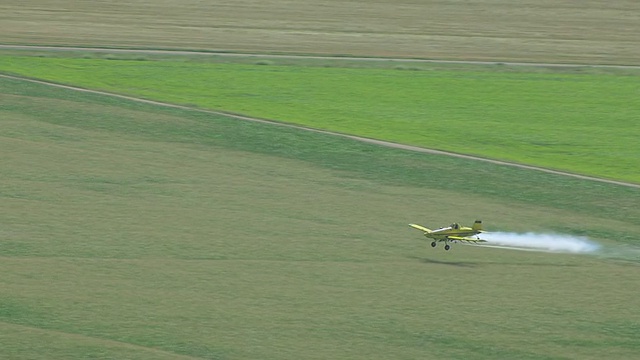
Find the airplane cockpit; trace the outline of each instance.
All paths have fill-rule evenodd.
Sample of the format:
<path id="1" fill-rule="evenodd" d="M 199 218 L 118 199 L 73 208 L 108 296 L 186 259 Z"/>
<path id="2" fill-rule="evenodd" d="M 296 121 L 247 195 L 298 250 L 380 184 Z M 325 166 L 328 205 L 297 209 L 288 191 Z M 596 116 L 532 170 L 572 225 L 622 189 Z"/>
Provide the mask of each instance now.
<path id="1" fill-rule="evenodd" d="M 460 226 L 459 225 L 458 223 L 454 223 L 450 225 L 451 228 L 455 230 L 458 230 Z"/>

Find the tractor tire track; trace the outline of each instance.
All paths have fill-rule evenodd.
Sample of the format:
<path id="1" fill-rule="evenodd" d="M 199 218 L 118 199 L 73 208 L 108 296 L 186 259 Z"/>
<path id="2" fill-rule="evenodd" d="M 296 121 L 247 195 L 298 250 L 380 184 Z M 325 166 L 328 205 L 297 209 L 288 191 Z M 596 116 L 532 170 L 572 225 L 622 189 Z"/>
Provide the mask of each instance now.
<path id="1" fill-rule="evenodd" d="M 55 329 L 49 329 L 38 327 L 12 323 L 0 319 L 0 323 L 12 328 L 17 332 L 21 331 L 34 332 L 43 334 L 47 334 L 59 336 L 85 342 L 94 342 L 118 348 L 122 348 L 150 353 L 156 356 L 168 357 L 176 359 L 193 360 L 203 359 L 204 358 L 180 354 L 152 347 L 145 346 L 132 343 L 109 339 L 93 336 L 75 333 L 67 332 Z"/>
<path id="2" fill-rule="evenodd" d="M 537 63 L 494 61 L 449 60 L 437 59 L 409 58 L 377 57 L 333 56 L 255 53 L 208 51 L 170 50 L 148 49 L 83 47 L 63 46 L 10 45 L 4 44 L 0 44 L 0 50 L 28 50 L 51 51 L 78 51 L 104 53 L 108 53 L 162 55 L 194 55 L 211 56 L 234 57 L 247 57 L 267 59 L 304 59 L 327 60 L 339 60 L 367 62 L 387 62 L 450 64 L 473 65 L 494 65 L 542 67 L 587 68 L 633 69 L 640 69 L 639 65 L 594 64 L 562 63 Z"/>

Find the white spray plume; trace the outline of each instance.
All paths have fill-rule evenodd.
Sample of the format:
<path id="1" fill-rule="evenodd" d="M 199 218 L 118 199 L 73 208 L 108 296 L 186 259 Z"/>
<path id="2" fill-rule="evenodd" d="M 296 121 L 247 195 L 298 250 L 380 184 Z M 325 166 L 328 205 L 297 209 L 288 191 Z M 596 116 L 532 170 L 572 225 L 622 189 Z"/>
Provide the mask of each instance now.
<path id="1" fill-rule="evenodd" d="M 483 239 L 487 240 L 487 244 L 492 245 L 500 245 L 505 247 L 520 248 L 531 250 L 535 250 L 557 252 L 582 253 L 591 253 L 597 250 L 600 246 L 585 237 L 556 234 L 522 233 L 489 232 L 481 235 Z"/>

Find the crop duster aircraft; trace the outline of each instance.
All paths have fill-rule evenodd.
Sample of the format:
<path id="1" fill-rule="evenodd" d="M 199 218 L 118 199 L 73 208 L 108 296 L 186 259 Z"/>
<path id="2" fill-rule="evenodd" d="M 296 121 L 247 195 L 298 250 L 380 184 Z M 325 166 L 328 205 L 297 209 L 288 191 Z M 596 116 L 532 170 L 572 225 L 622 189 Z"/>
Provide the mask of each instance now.
<path id="1" fill-rule="evenodd" d="M 436 248 L 437 242 L 444 242 L 445 244 L 444 249 L 449 251 L 450 247 L 449 243 L 461 242 L 476 243 L 487 242 L 484 240 L 480 239 L 477 235 L 482 232 L 482 223 L 480 220 L 476 220 L 472 227 L 468 227 L 460 226 L 458 223 L 454 223 L 447 227 L 443 227 L 438 229 L 432 230 L 417 224 L 408 224 L 413 228 L 423 231 L 425 237 L 433 239 L 431 246 Z"/>

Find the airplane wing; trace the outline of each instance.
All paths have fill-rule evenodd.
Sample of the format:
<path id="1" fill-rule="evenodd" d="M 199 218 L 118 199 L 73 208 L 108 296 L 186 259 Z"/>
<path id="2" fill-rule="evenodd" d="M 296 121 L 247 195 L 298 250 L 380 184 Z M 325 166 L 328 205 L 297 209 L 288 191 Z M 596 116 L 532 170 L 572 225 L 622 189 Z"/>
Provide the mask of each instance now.
<path id="1" fill-rule="evenodd" d="M 420 225 L 414 224 L 409 224 L 410 227 L 420 230 L 426 233 L 429 233 L 433 231 Z"/>
<path id="2" fill-rule="evenodd" d="M 452 227 L 445 227 L 437 229 L 436 229 L 431 232 L 435 233 L 443 232 L 445 231 L 452 230 Z"/>
<path id="3" fill-rule="evenodd" d="M 474 243 L 487 242 L 486 240 L 474 238 L 465 237 L 451 236 L 446 237 L 450 240 L 457 241 L 467 242 Z"/>

